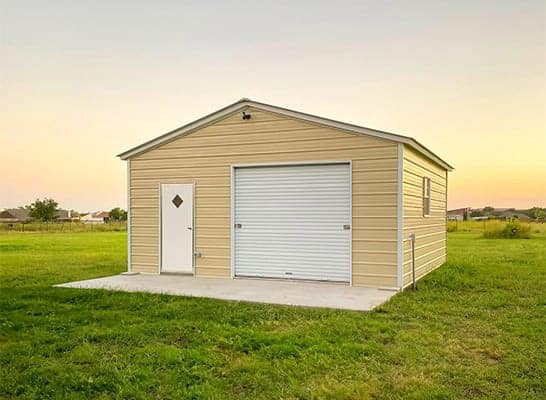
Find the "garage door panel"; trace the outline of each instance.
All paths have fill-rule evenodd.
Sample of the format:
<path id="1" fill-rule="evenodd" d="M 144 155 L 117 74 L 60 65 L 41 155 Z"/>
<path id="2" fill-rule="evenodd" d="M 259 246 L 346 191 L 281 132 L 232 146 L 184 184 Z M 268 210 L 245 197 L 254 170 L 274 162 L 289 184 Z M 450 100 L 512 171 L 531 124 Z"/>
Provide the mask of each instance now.
<path id="1" fill-rule="evenodd" d="M 264 260 L 255 259 L 248 263 L 242 262 L 240 266 L 240 271 L 236 276 L 249 276 L 271 278 L 285 278 L 328 281 L 347 282 L 347 277 L 340 267 L 332 264 L 329 270 L 322 269 L 319 264 L 306 260 L 294 260 L 294 262 L 285 259 L 273 260 L 264 257 Z"/>
<path id="2" fill-rule="evenodd" d="M 239 227 L 235 229 L 235 275 L 240 276 L 320 280 L 350 282 L 350 248 L 351 232 L 343 226 L 350 224 L 350 172 L 348 164 L 331 164 L 329 165 L 313 165 L 240 168 L 235 169 L 234 189 L 235 222 Z"/>
<path id="3" fill-rule="evenodd" d="M 301 239 L 302 237 L 299 227 L 292 227 L 292 230 L 284 229 L 282 231 L 278 229 L 272 229 L 267 230 L 263 229 L 260 230 L 260 235 L 257 235 L 247 228 L 244 232 L 241 228 L 237 234 L 237 238 L 241 243 L 246 239 L 253 242 L 261 243 L 267 243 L 273 240 L 277 243 L 281 244 L 294 243 L 294 240 Z M 322 246 L 325 245 L 319 241 L 327 240 L 333 242 L 346 243 L 346 237 L 333 233 L 324 232 L 321 228 L 313 232 L 306 230 L 305 237 L 309 239 L 317 239 L 309 242 L 309 245 L 314 244 Z"/>
<path id="4" fill-rule="evenodd" d="M 269 256 L 273 255 L 275 258 L 282 259 L 291 258 L 289 259 L 300 258 L 301 255 L 306 260 L 309 256 L 313 257 L 317 255 L 321 257 L 339 259 L 340 256 L 344 256 L 349 249 L 349 246 L 343 246 L 344 243 L 338 243 L 334 246 L 327 248 L 322 247 L 318 244 L 312 245 L 306 245 L 305 248 L 297 244 L 281 244 L 285 252 L 278 252 L 278 247 L 279 243 L 252 242 L 248 242 L 244 244 L 250 244 L 246 250 L 239 249 L 237 254 L 242 257 L 245 256 Z M 298 257 L 293 256 L 296 251 L 298 253 Z"/>

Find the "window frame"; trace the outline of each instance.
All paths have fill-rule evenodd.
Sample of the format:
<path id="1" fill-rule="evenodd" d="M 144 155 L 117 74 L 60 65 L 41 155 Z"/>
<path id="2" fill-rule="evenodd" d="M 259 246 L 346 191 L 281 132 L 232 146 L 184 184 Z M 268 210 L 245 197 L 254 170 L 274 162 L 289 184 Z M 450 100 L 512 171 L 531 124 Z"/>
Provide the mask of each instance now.
<path id="1" fill-rule="evenodd" d="M 424 176 L 422 180 L 422 211 L 423 217 L 430 217 L 431 215 L 431 181 L 430 177 L 429 177 Z"/>

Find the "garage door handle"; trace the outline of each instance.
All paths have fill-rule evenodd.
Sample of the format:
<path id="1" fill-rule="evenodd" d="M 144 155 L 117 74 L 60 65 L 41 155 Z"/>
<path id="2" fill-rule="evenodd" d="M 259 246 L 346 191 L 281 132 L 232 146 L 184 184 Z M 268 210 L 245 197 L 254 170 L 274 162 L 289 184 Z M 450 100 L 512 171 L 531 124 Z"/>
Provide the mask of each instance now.
<path id="1" fill-rule="evenodd" d="M 346 230 L 350 230 L 350 225 L 349 224 L 345 224 L 344 226 L 343 224 L 343 229 Z"/>
<path id="2" fill-rule="evenodd" d="M 235 223 L 234 226 L 236 228 L 242 228 L 242 224 L 238 223 Z"/>

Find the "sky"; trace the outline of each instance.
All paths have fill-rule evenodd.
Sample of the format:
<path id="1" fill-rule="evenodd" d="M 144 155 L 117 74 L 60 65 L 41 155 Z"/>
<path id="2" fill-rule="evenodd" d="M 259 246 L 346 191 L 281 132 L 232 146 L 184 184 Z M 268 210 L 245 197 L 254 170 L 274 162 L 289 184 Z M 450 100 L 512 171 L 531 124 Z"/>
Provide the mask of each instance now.
<path id="1" fill-rule="evenodd" d="M 326 117 L 414 137 L 456 168 L 449 176 L 449 208 L 486 206 L 527 208 L 546 205 L 546 3 L 542 1 L 296 1 L 50 1 L 0 1 L 0 196 L 0 208 L 30 204 L 35 198 L 52 197 L 64 208 L 88 211 L 126 205 L 126 168 L 115 155 L 244 97 Z"/>

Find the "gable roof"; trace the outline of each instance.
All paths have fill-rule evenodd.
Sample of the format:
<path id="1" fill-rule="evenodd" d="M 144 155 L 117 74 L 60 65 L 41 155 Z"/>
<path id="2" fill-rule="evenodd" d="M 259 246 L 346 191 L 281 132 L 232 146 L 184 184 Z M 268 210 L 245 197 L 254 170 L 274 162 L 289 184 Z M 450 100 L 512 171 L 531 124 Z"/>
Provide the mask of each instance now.
<path id="1" fill-rule="evenodd" d="M 6 209 L 0 212 L 0 218 L 3 219 L 7 219 L 26 220 L 30 219 L 29 210 L 24 208 L 17 208 L 13 209 Z"/>
<path id="2" fill-rule="evenodd" d="M 453 167 L 413 138 L 396 134 L 346 123 L 280 107 L 258 102 L 244 98 L 219 110 L 205 116 L 197 120 L 119 154 L 118 155 L 122 160 L 126 160 L 143 153 L 160 145 L 181 136 L 186 135 L 194 131 L 226 117 L 231 114 L 245 109 L 249 107 L 268 112 L 274 113 L 288 117 L 298 119 L 325 126 L 350 132 L 374 137 L 408 145 L 449 171 L 453 170 Z"/>

